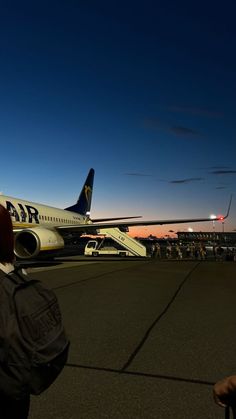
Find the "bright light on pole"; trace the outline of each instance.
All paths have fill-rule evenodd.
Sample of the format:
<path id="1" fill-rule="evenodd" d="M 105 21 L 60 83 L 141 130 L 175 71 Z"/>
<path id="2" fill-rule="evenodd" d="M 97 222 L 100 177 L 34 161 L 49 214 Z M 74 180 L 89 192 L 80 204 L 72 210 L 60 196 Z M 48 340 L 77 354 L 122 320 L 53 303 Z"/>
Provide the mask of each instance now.
<path id="1" fill-rule="evenodd" d="M 212 219 L 213 234 L 214 240 L 215 238 L 215 219 L 217 218 L 215 214 L 211 214 L 210 217 L 211 221 Z"/>

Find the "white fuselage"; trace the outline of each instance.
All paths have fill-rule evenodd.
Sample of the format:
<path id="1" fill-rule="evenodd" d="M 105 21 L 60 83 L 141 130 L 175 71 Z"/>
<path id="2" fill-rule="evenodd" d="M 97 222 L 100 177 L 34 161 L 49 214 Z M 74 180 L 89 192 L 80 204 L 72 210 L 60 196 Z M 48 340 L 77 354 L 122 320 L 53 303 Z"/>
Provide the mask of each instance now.
<path id="1" fill-rule="evenodd" d="M 77 213 L 32 202 L 7 196 L 3 195 L 0 195 L 0 204 L 7 208 L 11 216 L 12 221 L 14 230 L 20 230 L 24 228 L 32 228 L 40 226 L 44 227 L 51 228 L 69 225 L 75 225 L 84 224 L 89 221 L 88 217 L 81 215 Z"/>

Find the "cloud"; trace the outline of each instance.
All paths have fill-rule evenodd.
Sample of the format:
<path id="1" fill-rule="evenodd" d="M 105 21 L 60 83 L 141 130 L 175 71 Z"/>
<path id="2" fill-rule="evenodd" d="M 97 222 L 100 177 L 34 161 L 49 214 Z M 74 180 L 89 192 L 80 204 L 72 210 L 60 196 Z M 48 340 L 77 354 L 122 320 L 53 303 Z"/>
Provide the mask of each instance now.
<path id="1" fill-rule="evenodd" d="M 198 108 L 185 106 L 168 106 L 166 109 L 172 112 L 185 113 L 193 115 L 198 115 L 213 118 L 220 118 L 224 116 L 224 115 L 222 112 L 214 111 L 202 108 Z"/>
<path id="2" fill-rule="evenodd" d="M 206 178 L 198 177 L 192 177 L 194 178 L 189 178 L 173 180 L 168 180 L 164 179 L 156 178 L 157 181 L 164 182 L 172 184 L 182 184 L 194 182 L 200 181 L 204 181 L 205 179 Z M 154 176 L 150 174 L 146 174 L 139 172 L 130 172 L 128 173 L 124 173 L 125 176 L 144 177 L 152 177 Z"/>
<path id="3" fill-rule="evenodd" d="M 207 170 L 209 174 L 210 173 L 221 171 L 226 171 L 231 170 L 230 166 L 216 165 L 215 166 L 201 167 L 196 168 L 199 170 Z"/>
<path id="4" fill-rule="evenodd" d="M 236 174 L 236 170 L 215 170 L 208 173 L 218 175 L 232 174 Z"/>
<path id="5" fill-rule="evenodd" d="M 169 130 L 173 133 L 178 136 L 197 136 L 201 135 L 198 131 L 182 126 L 174 126 L 169 128 Z"/>
<path id="6" fill-rule="evenodd" d="M 189 178 L 177 180 L 173 180 L 169 181 L 169 183 L 174 184 L 181 184 L 193 182 L 197 181 L 201 181 L 205 179 L 204 178 L 198 177 L 194 178 Z"/>
<path id="7" fill-rule="evenodd" d="M 173 134 L 177 136 L 192 137 L 201 136 L 201 133 L 194 129 L 187 127 L 179 125 L 174 126 L 170 125 L 163 124 L 159 119 L 153 118 L 145 118 L 144 120 L 144 124 L 146 128 L 154 130 L 163 130 L 167 132 L 171 132 Z"/>

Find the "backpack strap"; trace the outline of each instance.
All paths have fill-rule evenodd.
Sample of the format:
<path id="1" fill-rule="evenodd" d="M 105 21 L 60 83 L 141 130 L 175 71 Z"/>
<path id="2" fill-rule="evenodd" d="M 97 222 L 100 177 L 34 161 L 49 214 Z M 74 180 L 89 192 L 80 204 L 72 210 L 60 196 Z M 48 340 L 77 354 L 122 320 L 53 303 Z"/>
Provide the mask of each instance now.
<path id="1" fill-rule="evenodd" d="M 26 279 L 26 275 L 22 274 L 19 272 L 20 268 L 15 268 L 15 269 L 7 274 L 8 277 L 16 284 L 22 285 L 20 284 L 24 283 L 26 283 L 29 281 Z"/>
<path id="2" fill-rule="evenodd" d="M 37 283 L 41 281 L 37 280 L 35 280 L 33 279 L 27 278 L 27 275 L 23 275 L 25 274 L 19 272 L 18 269 L 14 270 L 4 275 L 5 279 L 4 283 L 7 288 L 11 293 L 13 295 L 16 291 L 16 290 L 20 288 L 24 288 L 33 283 Z"/>

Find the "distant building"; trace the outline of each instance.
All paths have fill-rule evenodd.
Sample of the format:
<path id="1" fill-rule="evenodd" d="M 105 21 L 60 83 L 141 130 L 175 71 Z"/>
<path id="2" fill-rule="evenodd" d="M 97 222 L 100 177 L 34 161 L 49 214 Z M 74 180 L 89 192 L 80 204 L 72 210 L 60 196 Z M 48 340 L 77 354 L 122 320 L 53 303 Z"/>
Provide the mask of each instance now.
<path id="1" fill-rule="evenodd" d="M 213 242 L 228 243 L 228 244 L 232 243 L 236 243 L 236 232 L 196 232 L 185 232 L 187 231 L 181 232 L 182 231 L 178 232 L 177 231 L 178 240 L 185 241 L 200 241 Z"/>

